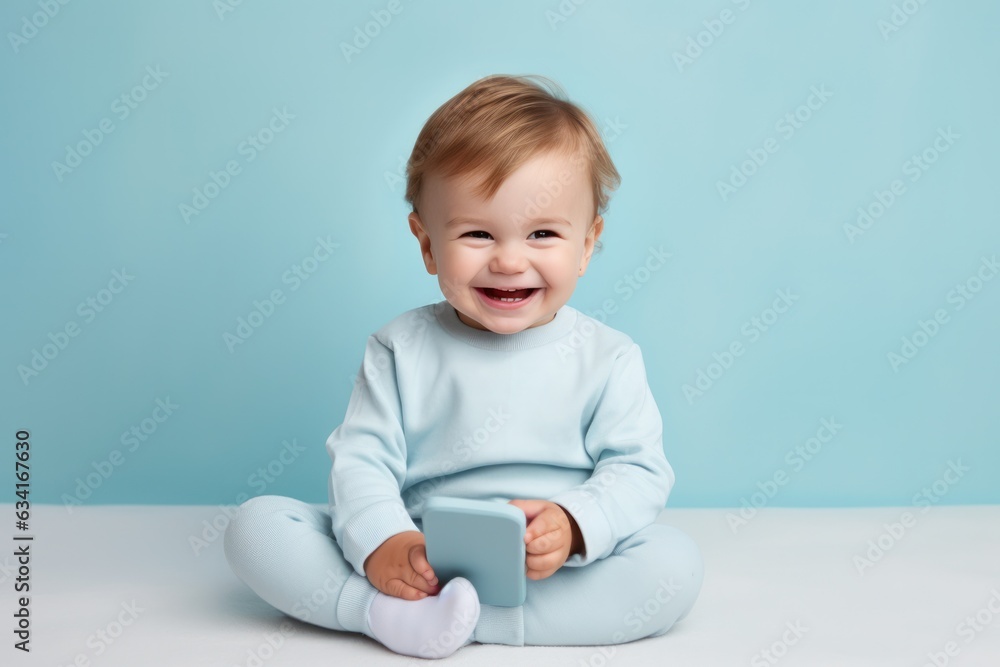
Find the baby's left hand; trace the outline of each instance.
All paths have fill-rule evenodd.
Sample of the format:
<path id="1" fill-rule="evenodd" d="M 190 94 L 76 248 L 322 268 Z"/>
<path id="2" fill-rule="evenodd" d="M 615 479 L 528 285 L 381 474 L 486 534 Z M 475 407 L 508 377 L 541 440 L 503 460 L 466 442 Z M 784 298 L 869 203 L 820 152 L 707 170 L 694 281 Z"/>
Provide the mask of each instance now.
<path id="1" fill-rule="evenodd" d="M 582 551 L 583 543 L 579 528 L 572 516 L 559 505 L 546 500 L 530 499 L 526 500 L 516 499 L 508 502 L 525 512 L 527 523 L 525 536 L 527 577 L 534 580 L 544 579 L 552 575 L 563 565 L 570 555 Z"/>

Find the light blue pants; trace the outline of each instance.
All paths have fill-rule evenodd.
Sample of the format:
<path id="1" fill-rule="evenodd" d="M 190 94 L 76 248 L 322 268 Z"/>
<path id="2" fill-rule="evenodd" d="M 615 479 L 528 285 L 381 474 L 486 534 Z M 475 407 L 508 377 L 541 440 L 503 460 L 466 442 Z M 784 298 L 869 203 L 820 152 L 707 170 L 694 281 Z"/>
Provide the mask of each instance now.
<path id="1" fill-rule="evenodd" d="M 699 594 L 703 577 L 703 561 L 698 547 L 684 532 L 666 525 L 653 524 L 622 540 L 608 557 L 581 567 L 563 567 L 543 580 L 527 580 L 527 598 L 520 607 L 482 606 L 473 638 L 476 642 L 515 645 L 612 645 L 663 634 L 688 613 Z M 332 534 L 329 513 L 293 498 L 269 495 L 251 498 L 237 508 L 226 531 L 224 542 L 225 555 L 233 572 L 266 602 L 286 614 L 312 624 L 339 631 L 358 632 L 373 638 L 367 621 L 368 608 L 378 591 L 365 577 L 358 575 L 344 557 Z"/>

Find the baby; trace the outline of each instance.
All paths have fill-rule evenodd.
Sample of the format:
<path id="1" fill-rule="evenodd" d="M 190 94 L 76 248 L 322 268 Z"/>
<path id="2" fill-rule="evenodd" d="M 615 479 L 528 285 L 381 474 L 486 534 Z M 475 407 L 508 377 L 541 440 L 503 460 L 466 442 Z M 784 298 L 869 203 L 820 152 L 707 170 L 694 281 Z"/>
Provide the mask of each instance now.
<path id="1" fill-rule="evenodd" d="M 626 335 L 566 305 L 598 244 L 610 192 L 620 179 L 590 116 L 546 87 L 544 77 L 489 76 L 474 83 L 436 110 L 422 129 L 408 163 L 406 201 L 413 207 L 408 219 L 428 273 L 437 276 L 445 301 L 404 312 L 370 336 L 343 423 L 330 435 L 329 513 L 290 497 L 260 496 L 241 504 L 225 534 L 225 551 L 232 570 L 266 602 L 287 614 L 322 627 L 365 634 L 399 654 L 439 659 L 472 642 L 516 645 L 614 645 L 665 633 L 692 608 L 702 585 L 702 559 L 696 544 L 680 530 L 656 522 L 675 480 L 662 448 L 662 420 L 648 385 L 640 348 Z M 520 607 L 481 605 L 474 587 L 465 577 L 440 582 L 427 559 L 421 521 L 424 502 L 435 495 L 509 503 L 525 512 L 527 597 Z"/>

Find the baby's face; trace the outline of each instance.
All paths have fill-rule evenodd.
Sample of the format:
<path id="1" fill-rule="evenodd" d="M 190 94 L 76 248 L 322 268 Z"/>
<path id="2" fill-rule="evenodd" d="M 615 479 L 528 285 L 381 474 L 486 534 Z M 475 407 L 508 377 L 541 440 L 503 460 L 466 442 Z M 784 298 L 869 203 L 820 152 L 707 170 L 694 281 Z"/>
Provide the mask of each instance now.
<path id="1" fill-rule="evenodd" d="M 438 276 L 443 295 L 456 310 L 461 321 L 474 328 L 508 334 L 549 323 L 573 293 L 578 278 L 584 274 L 604 222 L 600 216 L 594 216 L 592 190 L 585 160 L 563 153 L 545 153 L 531 159 L 510 175 L 490 201 L 483 200 L 472 193 L 477 181 L 467 176 L 448 180 L 430 172 L 425 176 L 419 203 L 420 213 L 409 214 L 411 231 L 418 237 L 428 273 Z M 496 290 L 519 289 L 506 297 Z"/>

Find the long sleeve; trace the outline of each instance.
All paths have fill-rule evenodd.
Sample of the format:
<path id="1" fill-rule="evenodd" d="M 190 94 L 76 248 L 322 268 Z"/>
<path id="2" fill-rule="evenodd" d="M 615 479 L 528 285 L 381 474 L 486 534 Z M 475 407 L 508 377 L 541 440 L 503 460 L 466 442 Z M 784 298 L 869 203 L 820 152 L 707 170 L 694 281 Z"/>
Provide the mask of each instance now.
<path id="1" fill-rule="evenodd" d="M 569 512 L 578 523 L 584 542 L 584 553 L 571 556 L 565 566 L 582 566 L 608 556 L 619 541 L 655 521 L 664 506 L 674 483 L 674 473 L 664 454 L 662 446 L 662 420 L 648 385 L 640 349 L 634 342 L 631 348 L 618 357 L 596 406 L 585 437 L 585 448 L 596 464 L 592 475 L 584 483 L 548 498 Z"/>
<path id="2" fill-rule="evenodd" d="M 345 557 L 359 575 L 364 576 L 364 560 L 388 538 L 401 532 L 418 529 L 406 510 L 400 491 L 406 475 L 407 453 L 402 425 L 400 396 L 393 351 L 373 335 L 368 340 L 360 372 L 351 396 L 344 421 L 329 437 L 326 444 L 332 463 L 329 481 L 329 504 L 333 534 Z"/>

